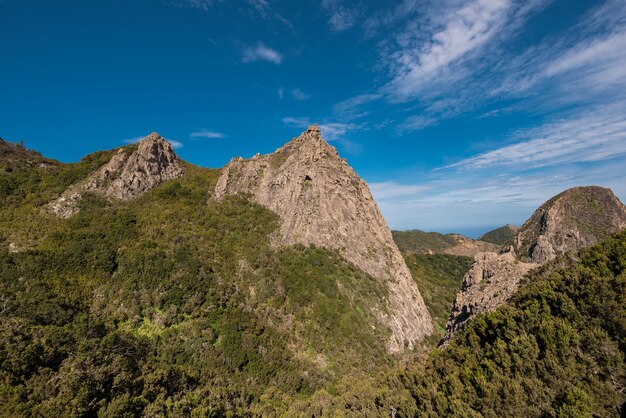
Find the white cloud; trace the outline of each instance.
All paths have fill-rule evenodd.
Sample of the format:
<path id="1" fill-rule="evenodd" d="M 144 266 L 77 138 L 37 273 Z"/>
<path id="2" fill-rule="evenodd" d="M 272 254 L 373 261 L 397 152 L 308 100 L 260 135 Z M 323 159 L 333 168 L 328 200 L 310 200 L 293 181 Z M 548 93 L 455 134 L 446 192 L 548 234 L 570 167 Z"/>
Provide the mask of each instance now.
<path id="1" fill-rule="evenodd" d="M 174 140 L 167 140 L 171 145 L 174 149 L 179 149 L 183 147 L 183 146 L 182 142 Z"/>
<path id="2" fill-rule="evenodd" d="M 311 98 L 311 95 L 306 93 L 302 90 L 299 88 L 295 88 L 291 90 L 291 94 L 294 99 L 297 100 L 302 101 Z"/>
<path id="3" fill-rule="evenodd" d="M 259 42 L 256 47 L 249 47 L 244 49 L 241 56 L 242 62 L 247 63 L 254 62 L 260 60 L 270 62 L 276 64 L 280 64 L 283 58 L 281 54 L 275 50 L 266 46 L 261 42 Z"/>
<path id="4" fill-rule="evenodd" d="M 388 58 L 391 62 L 392 79 L 383 90 L 396 100 L 405 100 L 415 96 L 426 87 L 431 87 L 433 80 L 438 78 L 453 79 L 459 76 L 458 72 L 449 71 L 452 64 L 470 57 L 492 39 L 505 26 L 513 6 L 512 2 L 507 0 L 474 0 L 448 14 L 449 19 L 442 27 L 435 31 L 426 40 L 421 26 L 409 24 L 404 32 L 400 34 L 401 49 L 392 53 Z"/>
<path id="5" fill-rule="evenodd" d="M 222 133 L 213 131 L 209 131 L 205 129 L 202 130 L 197 132 L 190 133 L 190 137 L 193 138 L 211 138 L 215 139 L 220 138 L 224 138 L 226 135 Z"/>
<path id="6" fill-rule="evenodd" d="M 402 123 L 397 127 L 397 131 L 401 133 L 416 131 L 424 129 L 424 128 L 436 125 L 439 122 L 434 118 L 422 115 L 416 115 L 408 118 Z"/>
<path id="7" fill-rule="evenodd" d="M 140 140 L 144 138 L 143 136 L 140 136 L 136 137 L 128 138 L 121 141 L 126 144 L 131 144 L 139 142 Z"/>
<path id="8" fill-rule="evenodd" d="M 341 115 L 344 117 L 357 117 L 361 115 L 359 108 L 364 105 L 371 102 L 381 98 L 381 94 L 375 93 L 369 93 L 365 94 L 360 94 L 347 99 L 337 103 L 333 105 L 333 112 Z"/>
<path id="9" fill-rule="evenodd" d="M 430 187 L 426 185 L 407 185 L 399 184 L 394 181 L 387 181 L 383 182 L 370 183 L 369 187 L 373 195 L 377 201 L 381 201 L 401 197 L 405 197 L 409 196 L 413 198 L 421 193 L 430 189 Z"/>
<path id="10" fill-rule="evenodd" d="M 589 111 L 581 112 L 566 119 L 555 121 L 540 127 L 515 133 L 512 138 L 518 142 L 471 157 L 450 165 L 446 168 L 480 169 L 501 166 L 518 166 L 528 168 L 533 168 L 582 162 L 597 161 L 609 159 L 626 154 L 626 104 L 612 106 L 600 107 Z"/>
<path id="11" fill-rule="evenodd" d="M 329 15 L 329 19 L 328 23 L 332 31 L 340 32 L 348 29 L 354 26 L 360 14 L 360 9 L 356 8 L 350 8 L 342 6 L 340 0 L 322 0 L 322 6 Z"/>
<path id="12" fill-rule="evenodd" d="M 284 96 L 284 89 L 283 87 L 279 87 L 277 91 L 277 92 L 279 99 L 279 100 L 283 100 Z"/>

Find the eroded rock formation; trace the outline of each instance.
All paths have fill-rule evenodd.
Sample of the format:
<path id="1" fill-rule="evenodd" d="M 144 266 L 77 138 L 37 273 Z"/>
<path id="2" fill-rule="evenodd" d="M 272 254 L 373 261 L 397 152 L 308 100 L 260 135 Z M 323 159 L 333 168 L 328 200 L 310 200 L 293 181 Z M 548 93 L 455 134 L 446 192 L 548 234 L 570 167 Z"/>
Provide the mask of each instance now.
<path id="1" fill-rule="evenodd" d="M 78 212 L 78 205 L 84 193 L 91 192 L 99 194 L 111 199 L 128 200 L 139 196 L 166 181 L 182 176 L 184 172 L 179 159 L 168 142 L 156 133 L 152 133 L 140 141 L 134 152 L 126 147 L 119 149 L 109 161 L 86 179 L 72 186 L 60 197 L 49 205 L 51 210 L 60 217 L 66 218 L 72 216 Z"/>
<path id="2" fill-rule="evenodd" d="M 388 301 L 375 309 L 377 314 L 389 328 L 392 334 L 387 347 L 390 352 L 400 352 L 406 347 L 411 348 L 420 340 L 433 332 L 432 320 L 417 288 L 367 185 L 322 137 L 318 126 L 312 126 L 301 135 L 269 155 L 257 155 L 248 160 L 235 158 L 225 167 L 215 189 L 215 199 L 230 194 L 249 194 L 253 200 L 278 214 L 281 219 L 280 244 L 313 244 L 337 250 L 348 260 L 373 277 L 384 282 L 388 289 Z"/>

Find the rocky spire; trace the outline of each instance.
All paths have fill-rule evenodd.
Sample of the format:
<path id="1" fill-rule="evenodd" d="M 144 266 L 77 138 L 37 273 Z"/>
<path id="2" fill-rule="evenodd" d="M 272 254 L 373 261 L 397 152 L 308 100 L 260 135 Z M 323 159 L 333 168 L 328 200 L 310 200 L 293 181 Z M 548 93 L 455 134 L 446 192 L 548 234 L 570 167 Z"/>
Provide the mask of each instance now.
<path id="1" fill-rule="evenodd" d="M 385 284 L 388 289 L 388 299 L 373 309 L 392 332 L 387 347 L 390 352 L 400 352 L 406 347 L 413 347 L 415 343 L 433 332 L 432 320 L 387 225 L 374 200 L 367 185 L 322 137 L 318 126 L 314 125 L 270 155 L 256 156 L 249 160 L 235 158 L 224 168 L 215 190 L 215 197 L 219 199 L 225 195 L 241 193 L 250 194 L 255 201 L 277 213 L 281 218 L 280 243 L 289 245 L 298 243 L 319 245 L 339 251 L 346 259 Z"/>
<path id="2" fill-rule="evenodd" d="M 85 180 L 70 187 L 61 197 L 50 204 L 51 209 L 60 217 L 69 217 L 78 212 L 78 203 L 82 198 L 83 193 L 90 192 L 100 194 L 110 199 L 129 200 L 139 196 L 166 181 L 182 176 L 184 172 L 179 159 L 173 150 L 171 144 L 158 134 L 154 132 L 141 140 L 136 147 L 124 147 L 119 149 L 110 160 Z"/>

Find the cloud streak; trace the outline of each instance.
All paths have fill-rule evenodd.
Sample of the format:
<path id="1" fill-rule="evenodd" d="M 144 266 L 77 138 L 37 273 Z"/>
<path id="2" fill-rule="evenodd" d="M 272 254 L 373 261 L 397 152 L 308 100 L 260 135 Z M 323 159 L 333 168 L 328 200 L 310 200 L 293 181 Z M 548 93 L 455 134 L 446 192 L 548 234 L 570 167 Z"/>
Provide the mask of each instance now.
<path id="1" fill-rule="evenodd" d="M 621 105 L 602 107 L 589 111 L 583 112 L 566 119 L 549 123 L 541 127 L 515 133 L 512 137 L 519 142 L 490 151 L 485 152 L 450 165 L 444 168 L 473 169 L 480 169 L 504 166 L 515 166 L 529 168 L 534 168 L 582 162 L 599 161 L 609 159 L 626 154 L 626 106 Z"/>
<path id="2" fill-rule="evenodd" d="M 217 139 L 226 137 L 226 135 L 220 132 L 210 131 L 203 129 L 203 130 L 196 132 L 190 133 L 190 137 L 195 139 L 202 138 Z"/>
<path id="3" fill-rule="evenodd" d="M 283 57 L 279 52 L 271 48 L 266 46 L 263 42 L 259 42 L 255 47 L 249 47 L 245 48 L 242 52 L 241 59 L 243 63 L 249 63 L 259 61 L 264 61 L 272 63 L 277 65 L 282 63 Z"/>

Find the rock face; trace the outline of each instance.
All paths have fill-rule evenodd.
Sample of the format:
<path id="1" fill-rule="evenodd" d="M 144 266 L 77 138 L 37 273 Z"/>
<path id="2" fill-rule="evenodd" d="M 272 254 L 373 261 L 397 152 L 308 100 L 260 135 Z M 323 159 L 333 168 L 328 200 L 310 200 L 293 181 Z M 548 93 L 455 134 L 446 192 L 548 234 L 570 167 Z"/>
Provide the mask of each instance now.
<path id="1" fill-rule="evenodd" d="M 595 244 L 611 233 L 618 232 L 626 228 L 626 208 L 616 197 L 611 190 L 594 186 L 569 189 L 547 201 L 531 216 L 517 232 L 513 245 L 500 254 L 490 252 L 477 254 L 470 270 L 464 277 L 462 288 L 458 293 L 453 310 L 447 325 L 443 343 L 447 342 L 457 330 L 476 314 L 494 309 L 509 300 L 516 291 L 523 276 L 531 269 L 539 266 L 561 254 L 577 251 L 581 248 Z"/>
<path id="2" fill-rule="evenodd" d="M 528 259 L 536 263 L 541 263 L 554 258 L 557 254 L 575 251 L 581 248 L 595 244 L 604 238 L 609 234 L 623 230 L 626 226 L 626 208 L 613 193 L 610 189 L 603 188 L 596 186 L 588 186 L 569 189 L 547 201 L 528 219 L 518 232 L 515 239 L 515 250 L 520 257 Z"/>
<path id="3" fill-rule="evenodd" d="M 85 192 L 93 192 L 104 196 L 108 198 L 126 201 L 134 198 L 159 185 L 165 181 L 180 177 L 184 174 L 180 161 L 168 142 L 156 133 L 152 133 L 140 141 L 136 149 L 132 152 L 126 148 L 120 148 L 110 161 L 101 167 L 85 180 L 72 186 L 59 198 L 50 204 L 51 210 L 60 217 L 66 218 L 72 216 L 78 212 L 78 204 Z"/>
<path id="4" fill-rule="evenodd" d="M 479 253 L 474 257 L 474 261 L 468 273 L 464 276 L 462 286 L 456 297 L 455 303 L 446 327 L 445 342 L 472 317 L 482 312 L 491 310 L 507 302 L 510 297 L 517 291 L 521 278 L 531 269 L 538 266 L 538 264 L 521 262 L 516 259 L 515 255 L 511 250 L 500 254 L 489 252 Z"/>
<path id="5" fill-rule="evenodd" d="M 215 189 L 215 199 L 230 194 L 249 194 L 253 200 L 278 214 L 281 219 L 280 244 L 313 244 L 338 250 L 345 258 L 373 277 L 384 282 L 388 288 L 388 300 L 376 313 L 390 329 L 392 334 L 387 347 L 389 352 L 400 352 L 406 347 L 411 348 L 420 340 L 433 332 L 432 320 L 420 294 L 381 214 L 366 184 L 338 154 L 336 150 L 323 140 L 317 126 L 312 126 L 301 135 L 269 155 L 257 155 L 250 160 L 234 159 L 225 167 Z"/>

